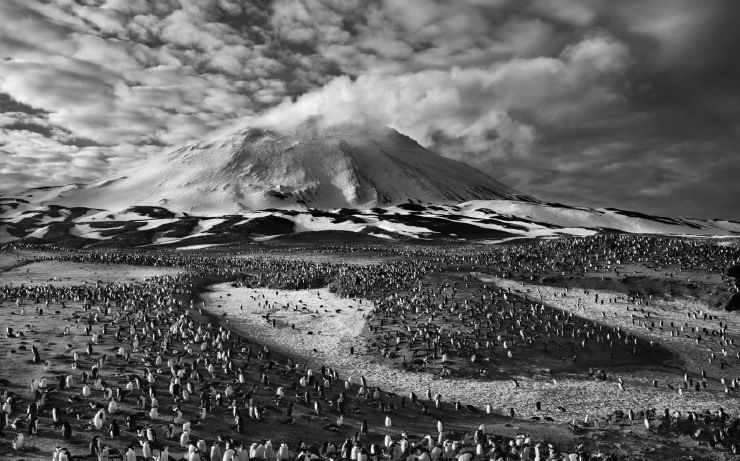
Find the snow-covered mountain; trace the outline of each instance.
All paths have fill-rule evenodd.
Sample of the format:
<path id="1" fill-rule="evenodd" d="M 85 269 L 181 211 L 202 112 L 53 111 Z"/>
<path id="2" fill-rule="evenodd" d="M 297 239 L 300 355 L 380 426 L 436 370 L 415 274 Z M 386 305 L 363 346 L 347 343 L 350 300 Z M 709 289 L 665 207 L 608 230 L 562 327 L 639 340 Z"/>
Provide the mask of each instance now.
<path id="1" fill-rule="evenodd" d="M 351 122 L 326 127 L 316 118 L 281 132 L 252 128 L 185 147 L 124 172 L 86 184 L 31 189 L 0 198 L 0 244 L 18 241 L 81 248 L 226 245 L 270 240 L 313 238 L 317 236 L 353 241 L 369 239 L 433 239 L 493 242 L 521 238 L 549 238 L 565 236 L 585 236 L 603 232 L 711 236 L 740 236 L 740 223 L 730 221 L 668 218 L 608 208 L 594 209 L 543 202 L 515 191 L 475 169 L 426 150 L 412 140 L 366 116 Z"/>
<path id="2" fill-rule="evenodd" d="M 268 208 L 314 208 L 325 209 L 347 207 L 364 209 L 410 202 L 437 204 L 452 204 L 470 200 L 527 197 L 467 165 L 438 155 L 424 148 L 411 139 L 367 116 L 361 116 L 352 121 L 326 127 L 319 119 L 312 118 L 297 126 L 279 131 L 251 128 L 191 145 L 157 157 L 142 165 L 91 183 L 27 191 L 17 197 L 46 205 L 79 206 L 91 208 L 118 209 L 133 206 L 158 206 L 181 212 L 216 215 L 252 211 Z"/>

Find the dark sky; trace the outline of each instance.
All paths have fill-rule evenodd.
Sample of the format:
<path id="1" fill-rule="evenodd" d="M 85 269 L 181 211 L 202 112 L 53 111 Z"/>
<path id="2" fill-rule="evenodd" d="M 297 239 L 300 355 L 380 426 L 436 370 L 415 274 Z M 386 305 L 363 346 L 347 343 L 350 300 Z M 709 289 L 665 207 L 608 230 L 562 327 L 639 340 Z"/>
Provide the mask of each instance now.
<path id="1" fill-rule="evenodd" d="M 443 155 L 461 160 L 520 190 L 546 200 L 596 207 L 614 207 L 670 216 L 740 219 L 740 0 L 156 0 L 0 0 L 0 192 L 95 179 L 137 164 L 145 159 L 228 127 L 257 123 L 288 124 L 316 114 L 337 121 L 364 111 Z"/>

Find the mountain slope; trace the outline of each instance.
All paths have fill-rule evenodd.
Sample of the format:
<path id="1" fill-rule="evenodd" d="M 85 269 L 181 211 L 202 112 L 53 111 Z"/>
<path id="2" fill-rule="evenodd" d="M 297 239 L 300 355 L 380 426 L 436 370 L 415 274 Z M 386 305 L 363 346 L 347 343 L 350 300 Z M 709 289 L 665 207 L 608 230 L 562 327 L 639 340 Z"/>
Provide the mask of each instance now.
<path id="1" fill-rule="evenodd" d="M 135 205 L 160 206 L 170 210 L 190 213 L 219 215 L 271 208 L 370 208 L 414 201 L 420 203 L 449 204 L 472 200 L 529 198 L 477 170 L 462 163 L 442 157 L 424 148 L 409 138 L 367 117 L 325 128 L 317 119 L 309 119 L 297 127 L 279 132 L 252 128 L 192 145 L 155 158 L 145 164 L 104 179 L 85 184 L 28 191 L 17 196 L 37 203 L 110 209 L 120 209 Z"/>

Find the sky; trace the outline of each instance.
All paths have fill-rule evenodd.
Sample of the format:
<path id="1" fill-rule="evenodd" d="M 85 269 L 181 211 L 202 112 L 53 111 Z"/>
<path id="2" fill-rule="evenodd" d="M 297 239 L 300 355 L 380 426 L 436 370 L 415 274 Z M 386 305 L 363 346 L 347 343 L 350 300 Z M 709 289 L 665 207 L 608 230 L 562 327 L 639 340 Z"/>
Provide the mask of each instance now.
<path id="1" fill-rule="evenodd" d="M 51 0 L 0 0 L 0 193 L 98 179 L 224 129 L 268 121 L 280 123 L 316 115 L 339 121 L 365 112 L 442 155 L 465 162 L 512 187 L 543 200 L 592 207 L 611 207 L 667 216 L 740 220 L 740 3 L 736 0 Z"/>

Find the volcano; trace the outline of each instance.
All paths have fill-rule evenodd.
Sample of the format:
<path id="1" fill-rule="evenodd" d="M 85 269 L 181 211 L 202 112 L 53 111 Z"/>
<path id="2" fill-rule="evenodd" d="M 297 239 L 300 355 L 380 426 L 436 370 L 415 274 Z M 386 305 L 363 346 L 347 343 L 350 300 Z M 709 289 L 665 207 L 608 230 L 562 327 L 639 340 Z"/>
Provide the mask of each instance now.
<path id="1" fill-rule="evenodd" d="M 74 248 L 127 248 L 156 246 L 200 248 L 204 245 L 226 245 L 266 241 L 280 237 L 300 241 L 316 238 L 383 241 L 412 239 L 493 242 L 524 238 L 547 238 L 619 232 L 649 234 L 732 236 L 740 235 L 740 223 L 717 220 L 681 219 L 648 215 L 610 208 L 594 209 L 543 202 L 516 191 L 468 165 L 435 154 L 408 137 L 365 115 L 352 120 L 328 125 L 322 118 L 311 118 L 291 127 L 252 126 L 168 152 L 132 169 L 90 183 L 30 189 L 0 198 L 0 244 L 18 241 Z"/>
<path id="2" fill-rule="evenodd" d="M 453 204 L 473 200 L 508 199 L 530 199 L 524 195 L 466 164 L 443 157 L 423 147 L 413 140 L 368 116 L 358 116 L 355 120 L 326 126 L 319 118 L 311 118 L 287 130 L 248 128 L 193 144 L 154 158 L 142 165 L 94 182 L 44 190 L 40 203 L 93 208 L 118 209 L 133 206 L 156 206 L 179 212 L 220 215 L 272 208 L 365 209 L 411 202 L 421 204 Z"/>

